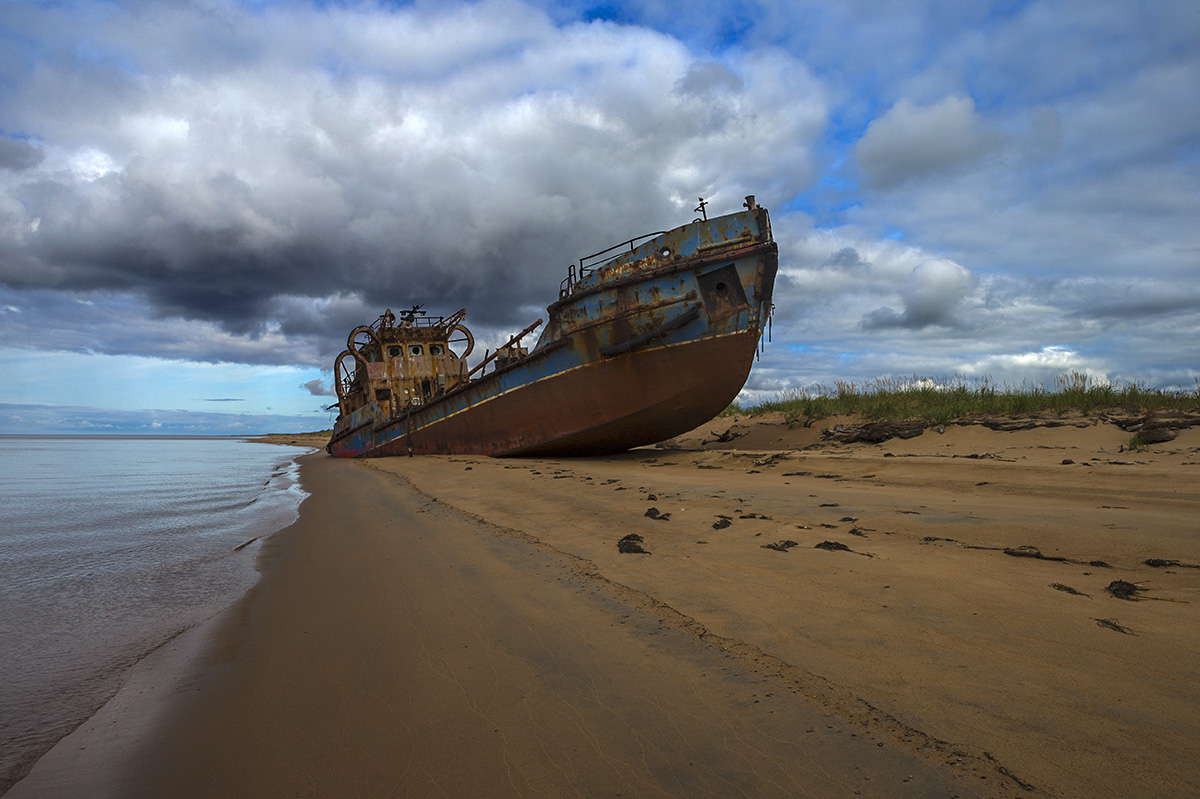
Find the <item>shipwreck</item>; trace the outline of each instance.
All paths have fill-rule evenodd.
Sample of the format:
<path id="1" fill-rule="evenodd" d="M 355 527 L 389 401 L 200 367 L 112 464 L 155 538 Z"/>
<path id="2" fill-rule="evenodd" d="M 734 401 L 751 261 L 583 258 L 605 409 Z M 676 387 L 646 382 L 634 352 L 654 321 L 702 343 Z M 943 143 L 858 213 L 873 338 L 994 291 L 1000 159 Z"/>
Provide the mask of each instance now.
<path id="1" fill-rule="evenodd" d="M 339 414 L 327 450 L 338 457 L 473 453 L 494 456 L 575 456 L 608 454 L 668 439 L 703 424 L 729 405 L 745 384 L 770 315 L 778 260 L 767 211 L 748 196 L 741 212 L 707 219 L 702 200 L 698 219 L 675 229 L 640 236 L 572 263 L 535 346 L 520 343 L 544 322 L 540 318 L 469 369 L 467 359 L 474 349 L 474 337 L 464 324 L 466 309 L 445 317 L 429 317 L 416 306 L 398 317 L 389 310 L 372 324 L 355 328 L 334 365 Z"/>

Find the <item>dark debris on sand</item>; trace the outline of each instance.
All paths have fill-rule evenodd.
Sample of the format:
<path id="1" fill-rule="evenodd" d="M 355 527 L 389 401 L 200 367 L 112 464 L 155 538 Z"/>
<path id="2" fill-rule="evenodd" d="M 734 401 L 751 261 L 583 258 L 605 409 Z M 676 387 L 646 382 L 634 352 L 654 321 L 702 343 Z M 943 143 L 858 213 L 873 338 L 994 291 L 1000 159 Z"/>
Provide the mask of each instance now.
<path id="1" fill-rule="evenodd" d="M 1105 589 L 1109 594 L 1117 598 L 1131 601 L 1135 601 L 1141 598 L 1140 591 L 1143 590 L 1142 586 L 1123 580 L 1114 580 Z"/>
<path id="2" fill-rule="evenodd" d="M 710 443 L 728 443 L 738 438 L 749 434 L 749 430 L 740 431 L 731 426 L 729 429 L 722 433 L 718 433 L 715 431 L 710 431 L 710 435 L 715 437 L 712 439 L 706 439 L 701 442 L 701 447 Z"/>
<path id="3" fill-rule="evenodd" d="M 1114 620 L 1110 619 L 1104 619 L 1096 618 L 1092 620 L 1097 622 L 1098 626 L 1113 630 L 1128 635 L 1137 635 L 1130 630 Z"/>
<path id="4" fill-rule="evenodd" d="M 1191 568 L 1195 569 L 1200 568 L 1200 565 L 1183 563 L 1178 560 L 1172 559 L 1151 558 L 1144 561 L 1144 564 L 1153 568 Z"/>
<path id="5" fill-rule="evenodd" d="M 856 551 L 852 549 L 844 543 L 826 540 L 814 545 L 814 548 L 830 551 L 843 551 L 869 558 L 875 558 L 876 556 L 870 553 Z"/>
<path id="6" fill-rule="evenodd" d="M 840 542 L 826 540 L 814 545 L 815 548 L 831 551 L 842 551 L 851 552 L 852 550 L 846 545 Z"/>
<path id="7" fill-rule="evenodd" d="M 785 552 L 794 547 L 799 546 L 798 542 L 791 540 L 782 540 L 761 546 L 762 548 L 774 550 L 774 551 Z"/>
<path id="8" fill-rule="evenodd" d="M 1047 556 L 1042 554 L 1038 548 L 1031 546 L 1024 545 L 1012 548 L 1006 548 L 1003 550 L 1005 554 L 1010 556 L 1060 562 L 1067 562 L 1067 558 L 1056 556 Z"/>
<path id="9" fill-rule="evenodd" d="M 628 554 L 652 554 L 647 550 L 640 545 L 644 542 L 644 538 L 636 533 L 631 533 L 619 540 L 617 545 L 619 553 Z"/>
<path id="10" fill-rule="evenodd" d="M 1059 556 L 1046 556 L 1037 547 L 1025 545 L 1015 547 L 1003 548 L 1004 554 L 1015 557 L 1055 562 L 1085 565 L 1100 568 L 1112 568 L 1110 564 L 1102 560 L 1083 561 Z M 994 547 L 969 546 L 965 548 L 976 549 L 997 549 Z"/>

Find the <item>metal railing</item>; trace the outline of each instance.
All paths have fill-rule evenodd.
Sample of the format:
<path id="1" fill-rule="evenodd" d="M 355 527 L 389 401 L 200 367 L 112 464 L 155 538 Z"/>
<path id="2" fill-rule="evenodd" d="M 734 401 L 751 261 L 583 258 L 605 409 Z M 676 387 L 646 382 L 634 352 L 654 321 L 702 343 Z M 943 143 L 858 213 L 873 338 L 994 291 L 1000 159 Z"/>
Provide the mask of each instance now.
<path id="1" fill-rule="evenodd" d="M 630 252 L 635 251 L 638 243 L 662 235 L 669 231 L 658 231 L 641 235 L 598 252 L 579 258 L 578 265 L 570 264 L 568 268 L 568 276 L 560 284 L 560 298 L 567 296 L 573 291 L 575 285 L 596 270 L 618 257 L 623 253 L 612 255 L 598 262 L 589 264 L 588 262 L 622 248 L 628 247 Z"/>

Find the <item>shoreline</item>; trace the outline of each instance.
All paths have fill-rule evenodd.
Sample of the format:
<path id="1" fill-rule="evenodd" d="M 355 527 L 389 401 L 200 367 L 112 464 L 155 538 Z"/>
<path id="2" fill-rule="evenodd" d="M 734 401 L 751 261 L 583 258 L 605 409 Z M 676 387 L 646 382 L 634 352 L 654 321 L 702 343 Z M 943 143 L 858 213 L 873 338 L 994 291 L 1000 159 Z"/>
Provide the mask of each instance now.
<path id="1" fill-rule="evenodd" d="M 224 537 L 227 546 L 209 543 L 207 551 L 187 562 L 197 569 L 205 563 L 208 570 L 200 575 L 208 586 L 213 586 L 214 565 L 224 570 L 225 591 L 213 593 L 205 605 L 169 606 L 171 623 L 163 624 L 167 611 L 156 605 L 148 624 L 161 633 L 140 646 L 114 650 L 122 653 L 123 662 L 111 671 L 116 683 L 81 714 L 74 714 L 57 739 L 48 738 L 45 747 L 20 778 L 0 791 L 2 796 L 96 796 L 99 786 L 113 781 L 112 759 L 145 733 L 146 720 L 158 712 L 159 701 L 169 697 L 169 683 L 205 650 L 205 629 L 255 587 L 263 574 L 262 543 L 291 525 L 287 517 L 294 517 L 295 499 L 289 500 L 298 486 L 297 456 L 279 453 L 277 467 L 272 472 L 262 471 L 266 483 L 247 504 L 234 507 L 244 513 L 253 511 L 251 518 L 221 517 L 221 527 L 205 528 Z M 188 593 L 192 585 L 186 581 L 176 589 Z M 231 583 L 230 572 L 238 575 Z"/>
<path id="2" fill-rule="evenodd" d="M 273 541 L 280 553 L 255 591 L 214 630 L 213 647 L 172 708 L 120 793 L 127 796 L 226 794 L 356 796 L 401 789 L 411 795 L 516 796 L 605 795 L 614 790 L 642 796 L 724 796 L 732 783 L 750 795 L 774 795 L 783 784 L 786 794 L 820 796 L 858 791 L 867 796 L 989 795 L 903 751 L 885 745 L 822 711 L 775 692 L 772 678 L 753 673 L 688 633 L 670 629 L 653 609 L 595 585 L 574 559 L 493 530 L 416 492 L 399 491 L 395 479 L 361 462 L 309 459 L 303 466 L 313 495 L 302 510 L 308 516 Z M 369 547 L 371 565 L 334 557 L 360 545 Z M 375 530 L 359 531 L 358 523 L 387 515 L 395 520 Z M 328 540 L 332 518 L 346 525 L 334 541 Z M 377 632 L 390 622 L 405 634 L 393 637 Z M 471 769 L 462 770 L 463 751 L 470 751 Z M 348 512 L 347 497 L 364 506 Z M 336 597 L 313 582 L 340 589 Z M 397 537 L 418 530 L 417 540 Z"/>
<path id="3" fill-rule="evenodd" d="M 260 582 L 229 610 L 165 648 L 175 658 L 149 683 L 130 683 L 129 703 L 160 717 L 150 738 L 136 738 L 136 760 L 162 766 L 107 769 L 123 796 L 196 785 L 190 796 L 230 785 L 279 796 L 296 768 L 328 796 L 422 784 L 432 793 L 451 785 L 486 796 L 555 795 L 550 786 L 593 794 L 620 772 L 646 795 L 693 795 L 735 773 L 749 787 L 758 773 L 787 782 L 798 796 L 834 771 L 834 787 L 895 796 L 916 787 L 898 772 L 917 768 L 924 791 L 938 785 L 966 796 L 1171 796 L 1200 788 L 1200 712 L 1186 703 L 1188 666 L 1200 653 L 1200 543 L 1193 521 L 1200 504 L 1194 485 L 1200 430 L 1185 430 L 1175 442 L 1137 453 L 1118 453 L 1129 433 L 1100 427 L 1004 432 L 959 429 L 876 445 L 822 443 L 816 431 L 741 420 L 746 435 L 701 447 L 698 441 L 721 435 L 716 419 L 678 449 L 643 449 L 610 458 L 505 461 L 469 456 L 338 461 L 317 453 L 302 457 L 301 480 L 310 493 L 297 524 L 268 538 Z M 681 774 L 674 755 L 643 772 L 627 747 L 644 732 L 614 723 L 611 708 L 629 700 L 614 694 L 606 714 L 580 699 L 579 685 L 619 686 L 664 705 L 662 718 L 640 711 L 647 730 L 686 722 L 690 715 L 657 673 L 672 673 L 693 701 L 734 722 L 694 722 L 683 740 L 656 740 L 650 750 L 664 752 L 721 735 L 790 739 L 803 744 L 752 762 L 745 753 L 720 752 L 703 775 Z M 563 751 L 554 769 L 529 745 L 564 746 L 574 732 L 555 719 L 584 715 L 594 759 Z M 516 784 L 462 783 L 460 737 L 480 750 L 480 768 L 525 775 Z M 1115 578 L 1145 585 L 1148 601 L 1128 602 L 1104 594 Z M 374 707 L 370 699 L 449 721 L 426 728 Z M 620 555 L 616 533 L 641 534 L 649 555 Z M 520 674 L 526 696 L 518 700 L 495 687 L 498 674 Z M 296 659 L 330 676 L 326 684 L 287 670 Z M 449 593 L 476 610 L 474 622 L 435 598 Z M 578 598 L 571 631 L 557 628 L 559 611 Z M 90 724 L 95 737 L 114 726 L 105 707 Z M 305 733 L 261 750 L 258 736 L 278 739 L 281 729 Z M 503 709 L 480 728 L 480 697 Z M 207 760 L 194 753 L 197 735 L 219 749 Z M 861 744 L 885 757 L 864 772 Z M 823 766 L 789 761 L 809 751 L 821 752 Z M 402 574 L 426 588 L 399 597 Z M 412 641 L 421 641 L 426 662 L 413 661 Z M 366 780 L 325 748 L 374 776 Z M 467 713 L 449 695 L 474 697 Z M 1156 569 L 1141 562 L 1155 558 L 1178 565 Z M 558 641 L 551 652 L 529 629 Z M 348 512 L 347 503 L 368 504 L 373 512 Z M 598 645 L 614 627 L 622 636 Z M 846 550 L 814 548 L 827 540 Z"/>

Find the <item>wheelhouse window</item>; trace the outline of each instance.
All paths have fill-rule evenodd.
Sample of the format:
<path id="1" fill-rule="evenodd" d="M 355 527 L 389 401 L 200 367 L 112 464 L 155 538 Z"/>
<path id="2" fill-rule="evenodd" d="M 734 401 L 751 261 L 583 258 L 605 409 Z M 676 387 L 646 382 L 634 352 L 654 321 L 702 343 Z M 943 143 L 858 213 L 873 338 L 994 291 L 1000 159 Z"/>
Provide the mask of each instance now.
<path id="1" fill-rule="evenodd" d="M 423 346 L 419 344 L 413 344 L 409 346 L 409 354 L 412 356 L 421 356 L 423 353 Z"/>
<path id="2" fill-rule="evenodd" d="M 430 355 L 435 356 L 440 356 L 444 354 L 444 348 L 442 344 L 436 343 L 432 343 L 429 348 Z"/>

